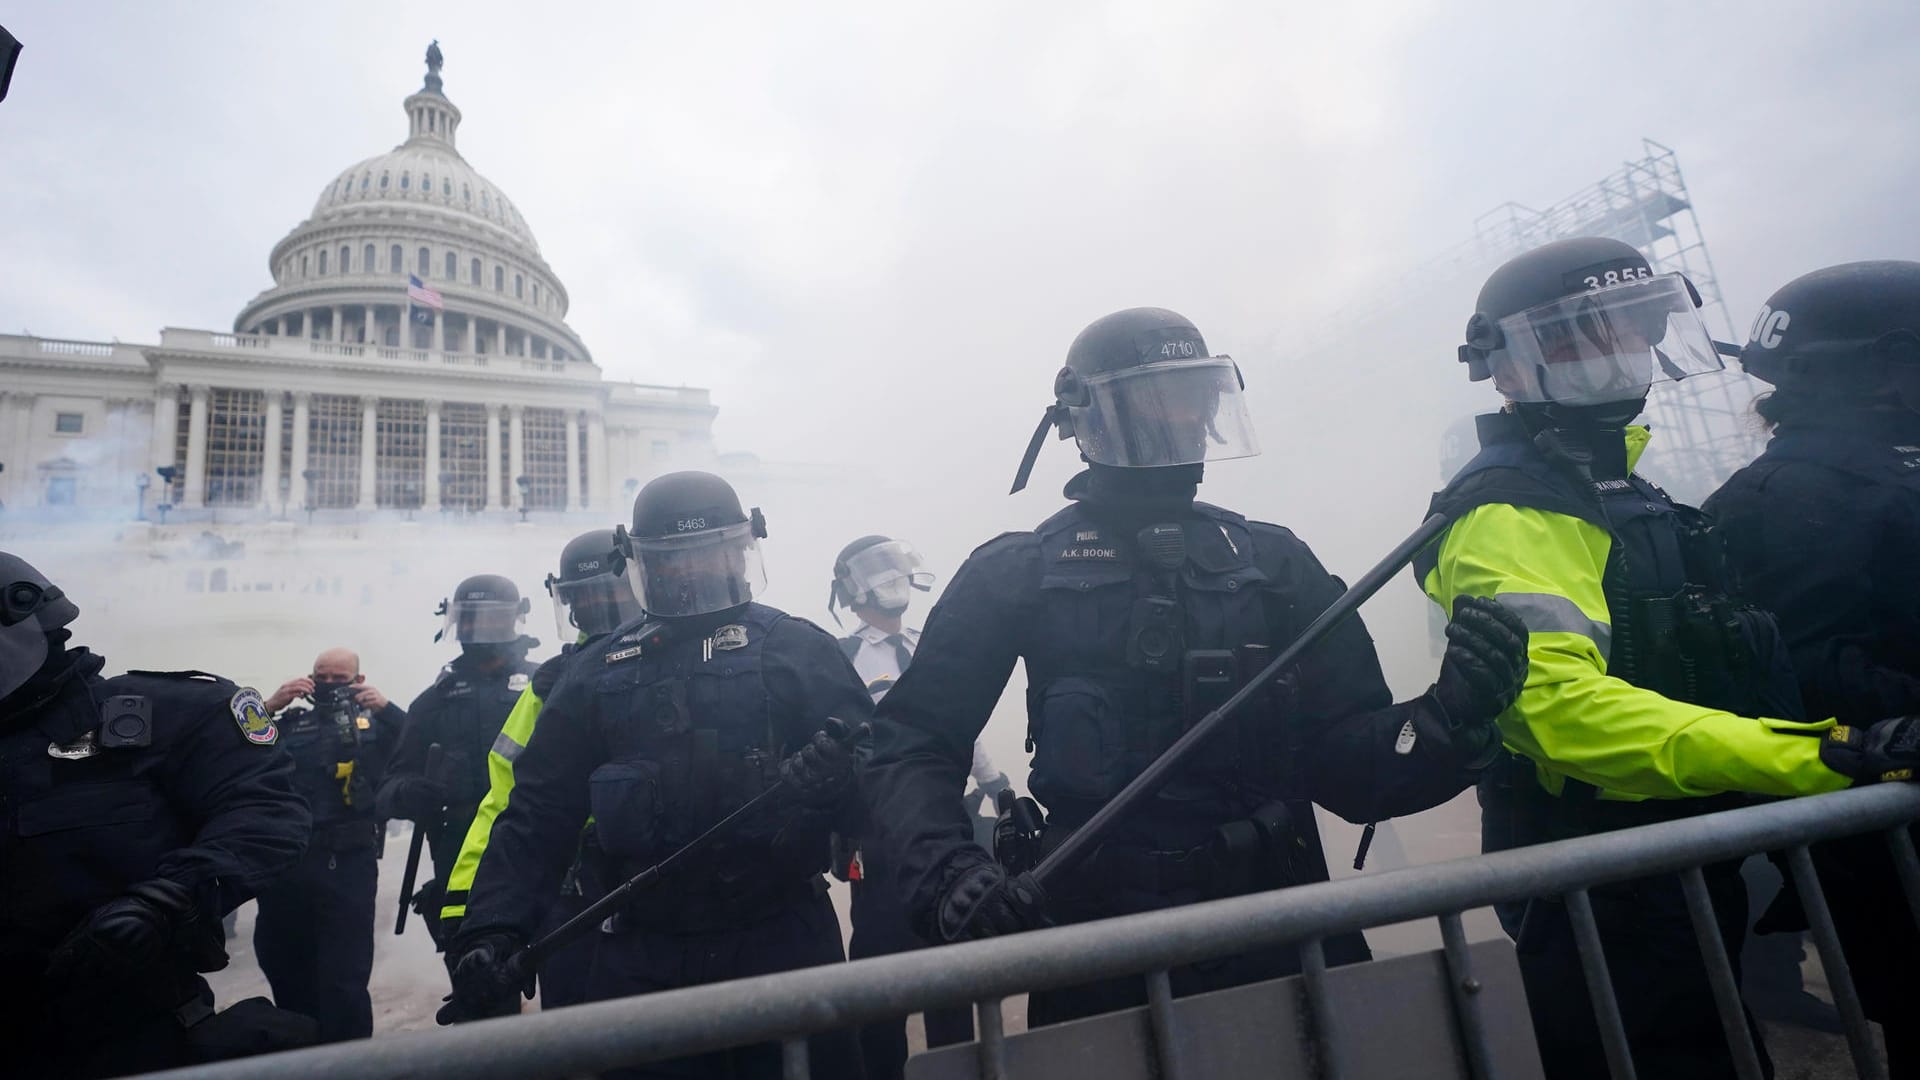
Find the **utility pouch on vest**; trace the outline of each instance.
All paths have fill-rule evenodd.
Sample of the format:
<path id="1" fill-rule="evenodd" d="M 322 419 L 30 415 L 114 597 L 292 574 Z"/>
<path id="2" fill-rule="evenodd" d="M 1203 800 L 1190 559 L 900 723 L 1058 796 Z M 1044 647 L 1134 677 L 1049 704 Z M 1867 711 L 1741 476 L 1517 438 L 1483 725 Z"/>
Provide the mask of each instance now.
<path id="1" fill-rule="evenodd" d="M 1216 829 L 1212 842 L 1212 875 L 1205 892 L 1214 897 L 1226 897 L 1289 886 L 1307 880 L 1300 872 L 1295 859 L 1302 851 L 1291 808 L 1285 802 L 1275 801 L 1261 806 L 1249 818 L 1225 823 Z"/>
<path id="2" fill-rule="evenodd" d="M 1228 700 L 1241 685 L 1240 662 L 1233 650 L 1187 650 L 1182 659 L 1182 730 L 1188 729 Z"/>

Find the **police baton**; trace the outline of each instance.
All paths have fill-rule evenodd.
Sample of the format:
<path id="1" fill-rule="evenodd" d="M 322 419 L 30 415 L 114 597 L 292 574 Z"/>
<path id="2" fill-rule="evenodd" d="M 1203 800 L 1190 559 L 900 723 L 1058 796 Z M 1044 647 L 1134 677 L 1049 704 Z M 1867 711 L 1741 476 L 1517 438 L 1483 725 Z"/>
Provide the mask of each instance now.
<path id="1" fill-rule="evenodd" d="M 573 917 L 513 955 L 508 962 L 509 971 L 516 980 L 535 971 L 554 953 L 628 904 L 634 895 L 651 887 L 680 866 L 711 848 L 740 822 L 769 805 L 784 801 L 790 794 L 789 786 L 784 781 L 768 788 L 744 803 L 670 855 L 625 881 Z M 837 718 L 827 718 L 826 731 L 837 742 L 849 747 L 865 731 L 865 725 L 854 728 Z"/>
<path id="2" fill-rule="evenodd" d="M 1087 856 L 1126 814 L 1157 794 L 1172 778 L 1181 765 L 1247 701 L 1324 638 L 1446 530 L 1451 520 L 1436 512 L 1320 614 L 1279 655 L 1222 704 L 1198 721 L 1087 821 L 1041 861 L 1032 874 L 1044 890 L 1047 880 L 1066 872 Z"/>
<path id="3" fill-rule="evenodd" d="M 427 829 L 422 822 L 413 822 L 409 851 L 400 892 L 399 907 L 394 930 L 396 937 L 403 934 L 413 894 Z M 443 752 L 440 743 L 432 743 L 428 749 L 424 772 L 425 777 L 430 780 L 436 780 L 441 769 Z"/>

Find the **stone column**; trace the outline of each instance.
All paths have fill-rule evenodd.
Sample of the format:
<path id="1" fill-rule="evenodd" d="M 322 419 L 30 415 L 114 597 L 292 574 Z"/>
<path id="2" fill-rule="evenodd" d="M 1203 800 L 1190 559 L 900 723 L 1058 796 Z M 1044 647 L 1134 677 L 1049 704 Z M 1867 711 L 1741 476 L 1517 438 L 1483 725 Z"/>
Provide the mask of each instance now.
<path id="1" fill-rule="evenodd" d="M 362 408 L 360 441 L 358 499 L 355 509 L 362 512 L 372 512 L 377 506 L 377 396 L 365 395 L 360 398 Z"/>
<path id="2" fill-rule="evenodd" d="M 37 501 L 34 489 L 37 479 L 30 463 L 32 448 L 32 417 L 36 395 L 22 392 L 9 392 L 5 404 L 11 407 L 11 414 L 8 419 L 12 433 L 12 446 L 5 449 L 9 468 L 6 475 L 0 475 L 0 490 L 8 489 L 14 505 L 23 508 Z"/>
<path id="3" fill-rule="evenodd" d="M 509 457 L 510 474 L 507 479 L 510 499 L 509 508 L 520 509 L 524 502 L 517 481 L 525 472 L 524 417 L 525 405 L 514 403 L 508 406 L 510 422 Z"/>
<path id="4" fill-rule="evenodd" d="M 487 482 L 485 510 L 497 510 L 502 509 L 500 459 L 501 437 L 499 407 L 488 403 L 485 407 L 487 419 L 486 454 L 486 468 Z"/>
<path id="5" fill-rule="evenodd" d="M 206 482 L 206 463 L 209 387 L 205 385 L 192 385 L 190 389 L 188 442 L 184 493 L 181 504 L 185 509 L 196 509 L 205 506 Z"/>
<path id="6" fill-rule="evenodd" d="M 436 512 L 440 509 L 441 497 L 440 479 L 441 467 L 441 418 L 442 402 L 437 399 L 429 399 L 425 401 L 427 421 L 424 473 L 424 497 L 422 509 L 427 512 Z"/>
<path id="7" fill-rule="evenodd" d="M 280 454 L 280 441 L 283 422 L 283 393 L 277 390 L 270 390 L 267 394 L 261 477 L 261 493 L 258 506 L 270 516 L 279 500 Z"/>
<path id="8" fill-rule="evenodd" d="M 154 415 L 149 468 L 171 465 L 177 465 L 178 383 L 162 382 L 157 385 L 154 400 Z M 170 498 L 170 493 L 163 493 L 159 501 L 165 501 Z"/>
<path id="9" fill-rule="evenodd" d="M 308 453 L 310 418 L 310 391 L 296 389 L 292 393 L 294 405 L 294 419 L 291 437 L 290 484 L 287 504 L 293 510 L 305 509 L 308 497 L 308 486 L 304 474 L 308 467 Z"/>
<path id="10" fill-rule="evenodd" d="M 445 341 L 446 313 L 443 309 L 434 312 L 433 339 L 433 351 L 441 353 L 446 352 Z"/>
<path id="11" fill-rule="evenodd" d="M 373 303 L 367 303 L 363 309 L 362 334 L 363 344 L 370 346 L 376 346 L 380 344 L 377 321 L 377 308 Z"/>
<path id="12" fill-rule="evenodd" d="M 504 323 L 496 321 L 495 328 L 496 345 L 494 351 L 495 355 L 506 355 L 506 328 Z"/>
<path id="13" fill-rule="evenodd" d="M 343 308 L 339 305 L 333 305 L 330 312 L 331 320 L 329 331 L 330 340 L 336 343 L 345 343 L 343 328 Z"/>
<path id="14" fill-rule="evenodd" d="M 615 508 L 610 492 L 608 443 L 603 412 L 598 411 L 597 402 L 596 408 L 588 412 L 588 472 L 586 486 L 586 500 L 589 507 L 603 515 L 607 510 Z"/>
<path id="15" fill-rule="evenodd" d="M 565 412 L 566 479 L 567 487 L 564 507 L 569 513 L 580 510 L 581 475 L 580 470 L 580 429 L 577 410 L 570 408 Z"/>

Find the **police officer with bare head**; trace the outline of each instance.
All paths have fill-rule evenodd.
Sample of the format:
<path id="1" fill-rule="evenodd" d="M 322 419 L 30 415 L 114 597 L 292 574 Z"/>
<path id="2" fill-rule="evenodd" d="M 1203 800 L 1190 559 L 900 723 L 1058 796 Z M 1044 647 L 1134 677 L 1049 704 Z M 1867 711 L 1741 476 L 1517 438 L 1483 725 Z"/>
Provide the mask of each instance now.
<path id="1" fill-rule="evenodd" d="M 646 615 L 609 635 L 589 641 L 570 660 L 514 766 L 513 793 L 496 820 L 450 952 L 455 990 L 444 1020 L 512 1013 L 525 986 L 511 958 L 532 939 L 573 857 L 583 823 L 592 816 L 595 877 L 611 886 L 664 861 L 738 808 L 778 786 L 774 804 L 743 818 L 608 920 L 598 937 L 588 993 L 599 1000 L 843 961 L 839 924 L 825 890 L 830 835 L 857 807 L 857 739 L 832 737 L 835 719 L 858 731 L 871 709 L 869 695 L 829 633 L 753 599 L 764 587 L 759 546 L 767 525 L 721 478 L 701 471 L 659 476 L 640 490 L 622 552 Z M 773 1078 L 782 1074 L 779 1046 L 762 1044 L 644 1068 L 638 1076 Z M 813 1075 L 858 1078 L 861 1066 L 851 1031 L 809 1037 Z"/>
<path id="2" fill-rule="evenodd" d="M 23 558 L 0 551 L 0 1063 L 0 1071 L 16 1077 L 88 1077 L 151 1070 L 299 1045 L 312 1039 L 313 1023 L 256 997 L 214 1014 L 212 993 L 201 974 L 227 966 L 220 919 L 296 862 L 306 845 L 311 818 L 290 780 L 291 761 L 275 747 L 280 732 L 257 692 L 200 672 L 138 672 L 102 679 L 103 658 L 69 644 L 77 605 Z"/>
<path id="3" fill-rule="evenodd" d="M 462 651 L 407 709 L 408 720 L 377 796 L 380 816 L 406 818 L 425 830 L 436 877 L 418 890 L 416 907 L 439 946 L 445 886 L 469 829 L 490 786 L 488 755 L 537 666 L 526 659 L 527 648 L 538 641 L 522 634 L 530 604 L 508 578 L 485 573 L 464 579 L 439 608 L 445 622 L 434 640 L 452 636 Z"/>
<path id="4" fill-rule="evenodd" d="M 265 701 L 266 710 L 277 716 L 282 746 L 295 763 L 294 782 L 315 817 L 310 849 L 297 867 L 260 892 L 254 931 L 254 953 L 279 1005 L 318 1021 L 322 1042 L 369 1037 L 374 1029 L 368 985 L 373 961 L 377 860 L 384 845 L 384 823 L 376 812 L 375 795 L 407 715 L 361 673 L 359 655 L 346 648 L 330 648 L 315 658 L 310 674 L 290 679 Z"/>
<path id="5" fill-rule="evenodd" d="M 1137 307 L 1096 320 L 1073 341 L 1014 489 L 1018 490 L 1049 431 L 1074 438 L 1088 467 L 1065 487 L 1069 505 L 1029 532 L 1007 533 L 974 551 L 931 612 L 913 665 L 877 707 L 876 752 L 866 776 L 872 833 L 919 934 L 933 943 L 1009 933 L 1052 921 L 1081 921 L 1327 879 L 1312 803 L 1362 823 L 1427 809 L 1458 795 L 1497 746 L 1492 720 L 1517 694 L 1526 661 L 1518 622 L 1490 600 L 1465 600 L 1456 610 L 1438 680 L 1426 695 L 1394 705 L 1367 632 L 1357 616 L 1341 625 L 1150 802 L 1130 817 L 1050 896 L 976 845 L 961 797 L 975 741 L 1018 659 L 1026 663 L 1032 794 L 1046 809 L 1044 849 L 1079 827 L 1196 721 L 1235 692 L 1344 590 L 1292 532 L 1195 500 L 1204 462 L 1257 453 L 1236 363 L 1211 353 L 1195 324 L 1170 310 Z M 1142 981 L 1131 979 L 1032 994 L 1029 1022 L 1050 1023 L 1145 1002 Z M 1192 993 L 1295 972 L 1299 958 L 1290 946 L 1172 972 L 1174 993 Z M 1332 963 L 1365 960 L 1369 951 L 1357 932 L 1327 941 Z"/>
<path id="6" fill-rule="evenodd" d="M 1774 388 L 1754 404 L 1772 436 L 1763 455 L 1729 479 L 1704 507 L 1725 526 L 1729 561 L 1753 598 L 1777 614 L 1808 709 L 1841 724 L 1823 743 L 1829 763 L 1859 784 L 1910 769 L 1920 734 L 1920 449 L 1920 261 L 1873 261 L 1844 264 L 1810 273 L 1783 286 L 1763 307 L 1739 359 L 1746 371 Z M 1906 1015 L 1920 995 L 1920 941 L 1882 837 L 1865 835 L 1817 845 L 1812 851 L 1868 1016 L 1881 1022 L 1894 1077 L 1920 1077 L 1920 1037 Z"/>

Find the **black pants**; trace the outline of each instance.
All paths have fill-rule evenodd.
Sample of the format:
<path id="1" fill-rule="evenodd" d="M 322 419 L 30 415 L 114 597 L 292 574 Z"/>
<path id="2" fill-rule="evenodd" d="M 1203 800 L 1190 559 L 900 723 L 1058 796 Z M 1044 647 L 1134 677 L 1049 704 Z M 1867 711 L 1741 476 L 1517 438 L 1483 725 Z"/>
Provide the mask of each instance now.
<path id="1" fill-rule="evenodd" d="M 850 958 L 856 960 L 923 948 L 925 944 L 911 929 L 907 913 L 901 906 L 890 889 L 863 881 L 851 882 L 851 913 L 852 935 L 849 947 Z M 868 1080 L 900 1080 L 908 1054 L 907 1017 L 903 1016 L 860 1026 L 859 1039 Z M 975 1038 L 971 1011 L 962 1007 L 930 1011 L 924 1014 L 928 1048 L 969 1041 Z"/>
<path id="2" fill-rule="evenodd" d="M 1813 847 L 1812 855 L 1840 937 L 1849 968 L 1868 1017 L 1880 1023 L 1887 1050 L 1892 1080 L 1920 1079 L 1920 1031 L 1916 1031 L 1911 1015 L 1915 1002 L 1920 1000 L 1920 935 L 1898 881 L 1884 837 L 1877 833 L 1834 840 Z"/>
<path id="3" fill-rule="evenodd" d="M 755 976 L 844 961 L 838 921 L 830 902 L 822 890 L 743 927 L 697 932 L 671 932 L 641 927 L 623 927 L 620 932 L 600 935 L 594 953 L 587 997 L 596 1001 Z M 780 1046 L 772 1042 L 607 1073 L 608 1077 L 732 1080 L 779 1080 L 782 1074 Z M 859 1080 L 863 1077 L 857 1040 L 850 1028 L 809 1036 L 808 1043 L 812 1076 Z"/>
<path id="4" fill-rule="evenodd" d="M 255 955 L 280 1007 L 312 1017 L 319 1025 L 321 1042 L 370 1037 L 373 1027 L 368 984 L 373 961 L 374 909 L 377 881 L 377 849 L 370 847 L 338 852 L 316 847 L 310 848 L 296 868 L 260 892 L 254 935 Z"/>

